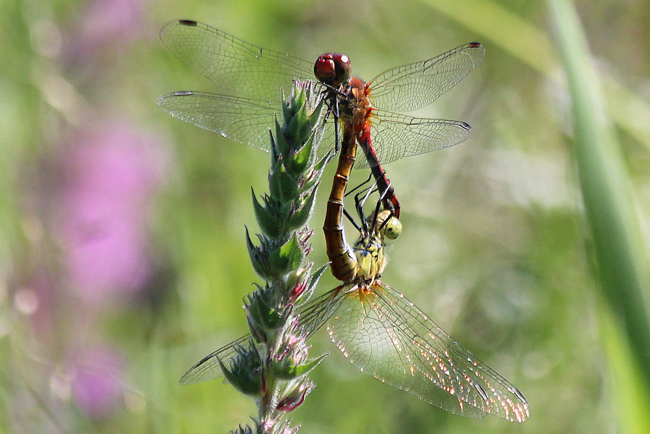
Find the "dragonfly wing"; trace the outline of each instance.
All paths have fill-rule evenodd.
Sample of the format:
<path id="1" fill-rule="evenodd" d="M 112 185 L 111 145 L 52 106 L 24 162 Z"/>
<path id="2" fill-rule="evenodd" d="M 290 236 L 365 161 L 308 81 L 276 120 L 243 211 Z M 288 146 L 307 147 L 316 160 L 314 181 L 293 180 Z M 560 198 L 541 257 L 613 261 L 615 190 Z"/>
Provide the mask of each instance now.
<path id="1" fill-rule="evenodd" d="M 252 336 L 246 335 L 222 347 L 206 356 L 186 372 L 179 381 L 182 385 L 198 383 L 216 379 L 224 375 L 220 366 L 219 360 L 226 366 L 240 354 L 238 350 L 242 348 L 246 349 L 250 348 Z M 299 323 L 303 332 L 308 336 L 319 330 L 337 309 L 341 303 L 346 285 L 342 285 L 300 306 L 300 314 Z"/>
<path id="2" fill-rule="evenodd" d="M 281 89 L 290 90 L 293 79 L 306 80 L 313 80 L 313 63 L 298 58 L 257 47 L 219 30 L 195 21 L 180 20 L 168 23 L 160 30 L 160 38 L 173 54 L 192 69 L 227 91 L 251 98 L 276 102 L 281 101 Z"/>
<path id="3" fill-rule="evenodd" d="M 219 364 L 219 360 L 227 367 L 234 358 L 239 357 L 238 349 L 242 348 L 246 349 L 250 348 L 251 336 L 246 335 L 222 347 L 208 355 L 201 360 L 192 367 L 180 378 L 179 383 L 182 385 L 186 385 L 198 383 L 216 379 L 224 375 Z"/>
<path id="4" fill-rule="evenodd" d="M 352 285 L 350 284 L 344 284 L 300 306 L 300 314 L 299 323 L 303 332 L 308 337 L 320 329 L 338 309 L 344 299 L 347 292 Z"/>
<path id="5" fill-rule="evenodd" d="M 485 53 L 484 47 L 479 43 L 469 43 L 431 59 L 395 68 L 384 72 L 371 81 L 371 97 L 374 106 L 381 109 L 401 112 L 417 110 L 429 105 L 459 82 L 481 62 Z"/>
<path id="6" fill-rule="evenodd" d="M 157 101 L 158 106 L 174 117 L 207 130 L 218 133 L 230 139 L 268 152 L 270 148 L 269 129 L 274 124 L 275 114 L 281 107 L 277 104 L 265 103 L 237 97 L 187 91 L 182 91 L 162 96 Z"/>
<path id="7" fill-rule="evenodd" d="M 371 131 L 372 144 L 377 155 L 379 163 L 386 164 L 404 157 L 417 155 L 452 146 L 462 142 L 469 137 L 471 127 L 465 122 L 449 120 L 415 118 L 391 112 L 376 110 L 372 118 Z M 368 162 L 364 159 L 357 159 L 355 168 L 368 168 Z"/>
<path id="8" fill-rule="evenodd" d="M 408 392 L 429 403 L 440 407 L 452 413 L 474 418 L 480 418 L 489 413 L 508 420 L 522 422 L 529 417 L 529 405 L 523 396 L 513 385 L 458 344 L 411 302 L 402 295 L 382 282 L 375 282 L 372 286 L 359 289 L 347 295 L 342 305 L 328 323 L 328 329 L 331 339 L 354 365 L 378 379 Z"/>

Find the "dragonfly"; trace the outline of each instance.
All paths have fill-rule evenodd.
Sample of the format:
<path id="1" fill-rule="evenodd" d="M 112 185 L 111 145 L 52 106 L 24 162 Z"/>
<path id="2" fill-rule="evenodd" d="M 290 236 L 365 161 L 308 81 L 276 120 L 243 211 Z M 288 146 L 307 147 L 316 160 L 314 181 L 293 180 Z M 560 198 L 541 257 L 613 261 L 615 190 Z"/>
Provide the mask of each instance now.
<path id="1" fill-rule="evenodd" d="M 427 402 L 455 414 L 476 418 L 491 414 L 513 421 L 524 422 L 530 415 L 529 405 L 522 393 L 504 378 L 462 347 L 402 294 L 380 280 L 387 261 L 384 251 L 384 238 L 397 239 L 403 227 L 391 208 L 379 211 L 380 199 L 369 223 L 363 212 L 363 203 L 357 197 L 355 202 L 361 225 L 355 223 L 344 208 L 344 197 L 356 156 L 352 126 L 345 125 L 339 161 L 328 202 L 324 227 L 327 251 L 334 276 L 348 282 L 330 293 L 337 304 L 320 302 L 307 309 L 307 318 L 327 318 L 327 329 L 331 340 L 356 367 L 380 380 L 410 393 Z M 342 222 L 344 212 L 361 234 L 352 248 L 347 245 Z"/>
<path id="2" fill-rule="evenodd" d="M 343 213 L 342 203 L 347 185 L 347 177 L 354 162 L 357 147 L 343 139 L 337 175 L 334 180 L 327 210 L 325 228 L 332 228 L 326 240 L 329 258 L 337 258 L 335 266 L 351 272 L 339 276 L 348 280 L 332 290 L 300 307 L 299 325 L 308 338 L 326 323 L 329 337 L 349 361 L 362 371 L 399 389 L 407 391 L 424 401 L 450 412 L 471 418 L 483 418 L 487 413 L 510 421 L 523 422 L 530 417 L 529 405 L 522 393 L 512 384 L 456 342 L 413 303 L 402 294 L 385 283 L 380 278 L 386 266 L 385 238 L 395 239 L 400 235 L 402 226 L 391 209 L 380 210 L 383 198 L 379 199 L 373 214 L 364 218 L 363 203 L 357 194 L 355 201 L 361 224 L 354 224 L 361 234 L 353 247 L 347 245 L 341 225 Z M 180 380 L 181 384 L 190 384 L 214 379 L 223 375 L 219 363 L 226 363 L 239 356 L 239 349 L 250 345 L 252 339 L 249 334 L 211 353 L 186 372 Z"/>
<path id="3" fill-rule="evenodd" d="M 168 23 L 161 29 L 160 38 L 176 57 L 215 84 L 234 95 L 222 95 L 191 91 L 179 91 L 159 97 L 157 105 L 174 117 L 252 147 L 269 151 L 268 125 L 273 125 L 274 117 L 281 100 L 280 89 L 290 87 L 292 80 L 309 81 L 315 77 L 323 84 L 332 108 L 334 122 L 328 121 L 326 137 L 334 135 L 338 147 L 338 121 L 354 125 L 356 138 L 366 156 L 366 161 L 357 161 L 357 168 L 370 168 L 378 183 L 380 191 L 386 191 L 383 201 L 399 219 L 401 207 L 381 165 L 403 158 L 440 149 L 460 143 L 469 137 L 470 126 L 463 121 L 417 118 L 397 113 L 414 111 L 429 105 L 461 80 L 483 60 L 485 49 L 479 42 L 469 43 L 430 59 L 387 70 L 368 82 L 350 76 L 350 60 L 345 54 L 328 53 L 321 55 L 315 63 L 253 45 L 215 28 L 193 20 L 179 20 Z"/>

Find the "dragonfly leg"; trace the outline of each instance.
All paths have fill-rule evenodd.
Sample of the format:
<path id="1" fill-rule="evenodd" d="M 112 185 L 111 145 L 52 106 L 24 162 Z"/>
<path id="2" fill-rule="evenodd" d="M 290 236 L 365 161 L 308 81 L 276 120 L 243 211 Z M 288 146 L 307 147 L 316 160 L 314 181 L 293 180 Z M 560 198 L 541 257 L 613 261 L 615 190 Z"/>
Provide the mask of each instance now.
<path id="1" fill-rule="evenodd" d="M 384 200 L 391 189 L 390 184 L 391 184 L 389 179 L 386 189 L 382 192 L 378 201 L 377 202 L 373 217 L 372 227 L 375 227 L 377 223 L 377 219 L 380 211 L 380 207 L 384 201 Z M 392 207 L 393 203 L 389 202 L 390 206 L 387 209 L 384 203 L 384 208 L 389 210 L 393 216 L 396 216 L 395 211 L 396 210 Z M 390 219 L 386 218 L 381 225 L 377 230 L 383 229 L 388 223 Z"/>
<path id="2" fill-rule="evenodd" d="M 343 213 L 346 217 L 356 229 L 360 232 L 362 232 L 362 229 L 354 219 L 347 211 L 348 210 L 343 209 Z"/>
<path id="3" fill-rule="evenodd" d="M 344 207 L 343 212 L 346 217 L 358 231 L 362 232 L 362 228 L 347 211 Z M 372 178 L 372 173 L 367 179 L 346 193 L 345 196 L 346 197 L 359 189 L 368 183 Z M 360 193 L 366 192 L 370 188 L 375 187 L 373 186 L 364 188 Z M 358 193 L 355 197 L 355 203 L 358 203 Z M 363 217 L 361 219 L 363 224 Z M 358 208 L 357 209 L 358 212 Z"/>
<path id="4" fill-rule="evenodd" d="M 345 93 L 336 88 L 324 83 L 321 83 L 327 87 L 327 88 L 324 92 L 328 93 L 330 96 L 327 103 L 330 112 L 334 117 L 335 141 L 335 154 L 339 152 L 341 145 L 339 130 L 340 110 L 339 105 L 341 97 L 346 97 Z"/>
<path id="5" fill-rule="evenodd" d="M 335 142 L 335 154 L 339 154 L 338 153 L 341 147 L 340 143 L 339 124 L 339 118 L 340 120 L 339 111 L 339 98 L 333 97 L 328 104 L 329 108 L 329 113 L 333 114 L 334 120 Z"/>
<path id="6" fill-rule="evenodd" d="M 364 181 L 349 191 L 345 194 L 346 197 L 359 189 L 369 182 L 372 178 L 372 174 L 370 174 L 368 178 Z M 362 190 L 362 191 L 366 191 L 368 188 L 372 188 L 371 187 L 367 187 Z M 371 186 L 374 187 L 374 186 L 375 185 Z"/>
<path id="7" fill-rule="evenodd" d="M 378 182 L 376 180 L 372 185 L 358 192 L 355 196 L 355 206 L 363 227 L 366 232 L 363 233 L 368 233 L 369 228 L 374 226 L 368 226 L 367 219 L 363 210 L 363 207 L 367 201 L 371 194 L 377 191 L 376 187 Z M 365 194 L 365 195 L 361 200 L 361 195 Z"/>

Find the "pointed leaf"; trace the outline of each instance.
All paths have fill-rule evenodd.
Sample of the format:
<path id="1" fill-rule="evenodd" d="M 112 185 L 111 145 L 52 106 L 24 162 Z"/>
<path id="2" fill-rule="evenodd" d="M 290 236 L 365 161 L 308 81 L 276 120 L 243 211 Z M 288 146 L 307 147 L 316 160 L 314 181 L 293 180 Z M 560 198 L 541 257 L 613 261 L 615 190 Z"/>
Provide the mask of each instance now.
<path id="1" fill-rule="evenodd" d="M 294 116 L 294 112 L 292 107 L 291 100 L 282 104 L 282 117 L 283 119 L 282 128 L 285 129 L 287 128 L 289 123 L 293 117 Z"/>
<path id="2" fill-rule="evenodd" d="M 280 200 L 281 196 L 281 184 L 280 177 L 281 173 L 285 171 L 283 161 L 284 158 L 281 154 L 278 159 L 278 163 L 274 166 L 273 166 L 268 179 L 269 184 L 270 196 L 277 199 L 275 200 Z"/>
<path id="3" fill-rule="evenodd" d="M 305 91 L 304 87 L 299 87 L 298 90 L 299 88 L 298 94 L 293 98 L 292 105 L 297 108 L 300 109 L 306 105 L 307 100 Z"/>
<path id="4" fill-rule="evenodd" d="M 263 295 L 267 293 L 263 290 L 261 291 L 256 291 L 251 298 L 247 308 L 249 323 L 252 333 L 254 330 L 256 334 L 267 336 L 283 326 L 286 322 L 286 318 L 291 309 L 275 310 Z"/>
<path id="5" fill-rule="evenodd" d="M 264 207 L 260 205 L 252 188 L 251 189 L 255 213 L 258 224 L 263 233 L 269 237 L 275 239 L 279 238 L 282 230 L 283 222 L 269 212 L 268 207 Z"/>
<path id="6" fill-rule="evenodd" d="M 297 239 L 295 233 L 284 245 L 283 245 L 274 251 L 269 255 L 269 266 L 274 273 L 278 275 L 285 274 L 299 266 L 304 256 L 303 252 Z"/>
<path id="7" fill-rule="evenodd" d="M 274 367 L 273 372 L 276 377 L 285 380 L 292 380 L 307 374 L 322 362 L 330 353 L 327 353 L 322 355 L 316 359 L 312 360 L 300 365 L 289 366 L 287 365 Z"/>
<path id="8" fill-rule="evenodd" d="M 269 275 L 266 262 L 262 251 L 262 247 L 255 246 L 250 238 L 248 229 L 245 225 L 246 237 L 246 242 L 249 255 L 252 265 L 255 271 L 258 275 L 264 279 L 267 279 Z"/>
<path id="9" fill-rule="evenodd" d="M 236 359 L 231 363 L 231 370 L 227 369 L 219 357 L 217 355 L 217 361 L 228 382 L 239 391 L 244 394 L 251 396 L 260 396 L 263 392 L 263 382 L 261 364 L 257 351 L 242 351 Z"/>
<path id="10" fill-rule="evenodd" d="M 307 199 L 304 202 L 301 207 L 296 210 L 289 218 L 287 225 L 287 230 L 296 230 L 306 224 L 310 217 L 312 212 L 315 200 L 316 194 L 316 189 L 312 189 L 307 195 Z"/>
<path id="11" fill-rule="evenodd" d="M 304 144 L 300 150 L 293 155 L 289 162 L 287 169 L 289 172 L 295 176 L 302 174 L 305 170 L 311 159 L 313 146 L 313 141 L 310 139 Z"/>
<path id="12" fill-rule="evenodd" d="M 289 152 L 291 145 L 287 140 L 286 132 L 287 128 L 283 128 L 276 116 L 275 124 L 276 128 L 276 136 L 275 134 L 277 145 L 278 151 L 280 155 L 286 156 Z"/>
<path id="13" fill-rule="evenodd" d="M 316 108 L 314 108 L 314 109 L 309 117 L 310 124 L 314 127 L 315 127 L 319 124 L 321 116 L 323 112 L 323 108 L 325 105 L 325 99 L 320 99 L 320 101 Z"/>
<path id="14" fill-rule="evenodd" d="M 289 139 L 293 144 L 295 148 L 296 148 L 302 144 L 308 139 L 311 132 L 311 126 L 309 117 L 307 113 L 306 106 L 303 106 L 290 121 L 287 132 Z"/>
<path id="15" fill-rule="evenodd" d="M 270 128 L 269 130 L 271 145 L 271 167 L 273 167 L 278 164 L 279 155 L 279 149 L 277 143 L 274 138 L 274 137 L 272 132 Z M 276 123 L 277 121 L 277 113 L 276 115 Z"/>
<path id="16" fill-rule="evenodd" d="M 327 263 L 321 267 L 312 274 L 306 289 L 303 292 L 300 297 L 303 300 L 301 304 L 309 300 L 313 294 L 318 283 L 320 279 L 329 266 L 329 263 Z"/>
<path id="17" fill-rule="evenodd" d="M 298 186 L 294 178 L 287 173 L 283 165 L 278 165 L 276 170 L 271 175 L 270 184 L 271 192 L 276 194 L 280 201 L 285 202 L 290 202 L 299 197 Z"/>

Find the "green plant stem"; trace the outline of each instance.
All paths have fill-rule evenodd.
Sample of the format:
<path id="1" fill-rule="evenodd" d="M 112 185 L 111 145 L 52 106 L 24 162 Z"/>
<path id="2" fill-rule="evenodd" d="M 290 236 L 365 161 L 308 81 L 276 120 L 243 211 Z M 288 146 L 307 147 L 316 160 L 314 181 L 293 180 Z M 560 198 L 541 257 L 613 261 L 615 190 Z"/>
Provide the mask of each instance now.
<path id="1" fill-rule="evenodd" d="M 586 39 L 573 4 L 567 0 L 551 0 L 550 5 L 557 32 L 558 45 L 565 70 L 571 98 L 576 150 L 576 160 L 586 217 L 593 245 L 597 276 L 604 299 L 614 315 L 615 321 L 625 334 L 637 366 L 643 378 L 643 393 L 647 394 L 647 386 L 650 382 L 650 322 L 647 299 L 649 288 L 649 278 L 647 246 L 643 244 L 643 234 L 634 203 L 633 194 L 626 171 L 618 142 L 602 96 L 594 65 L 591 60 Z"/>

